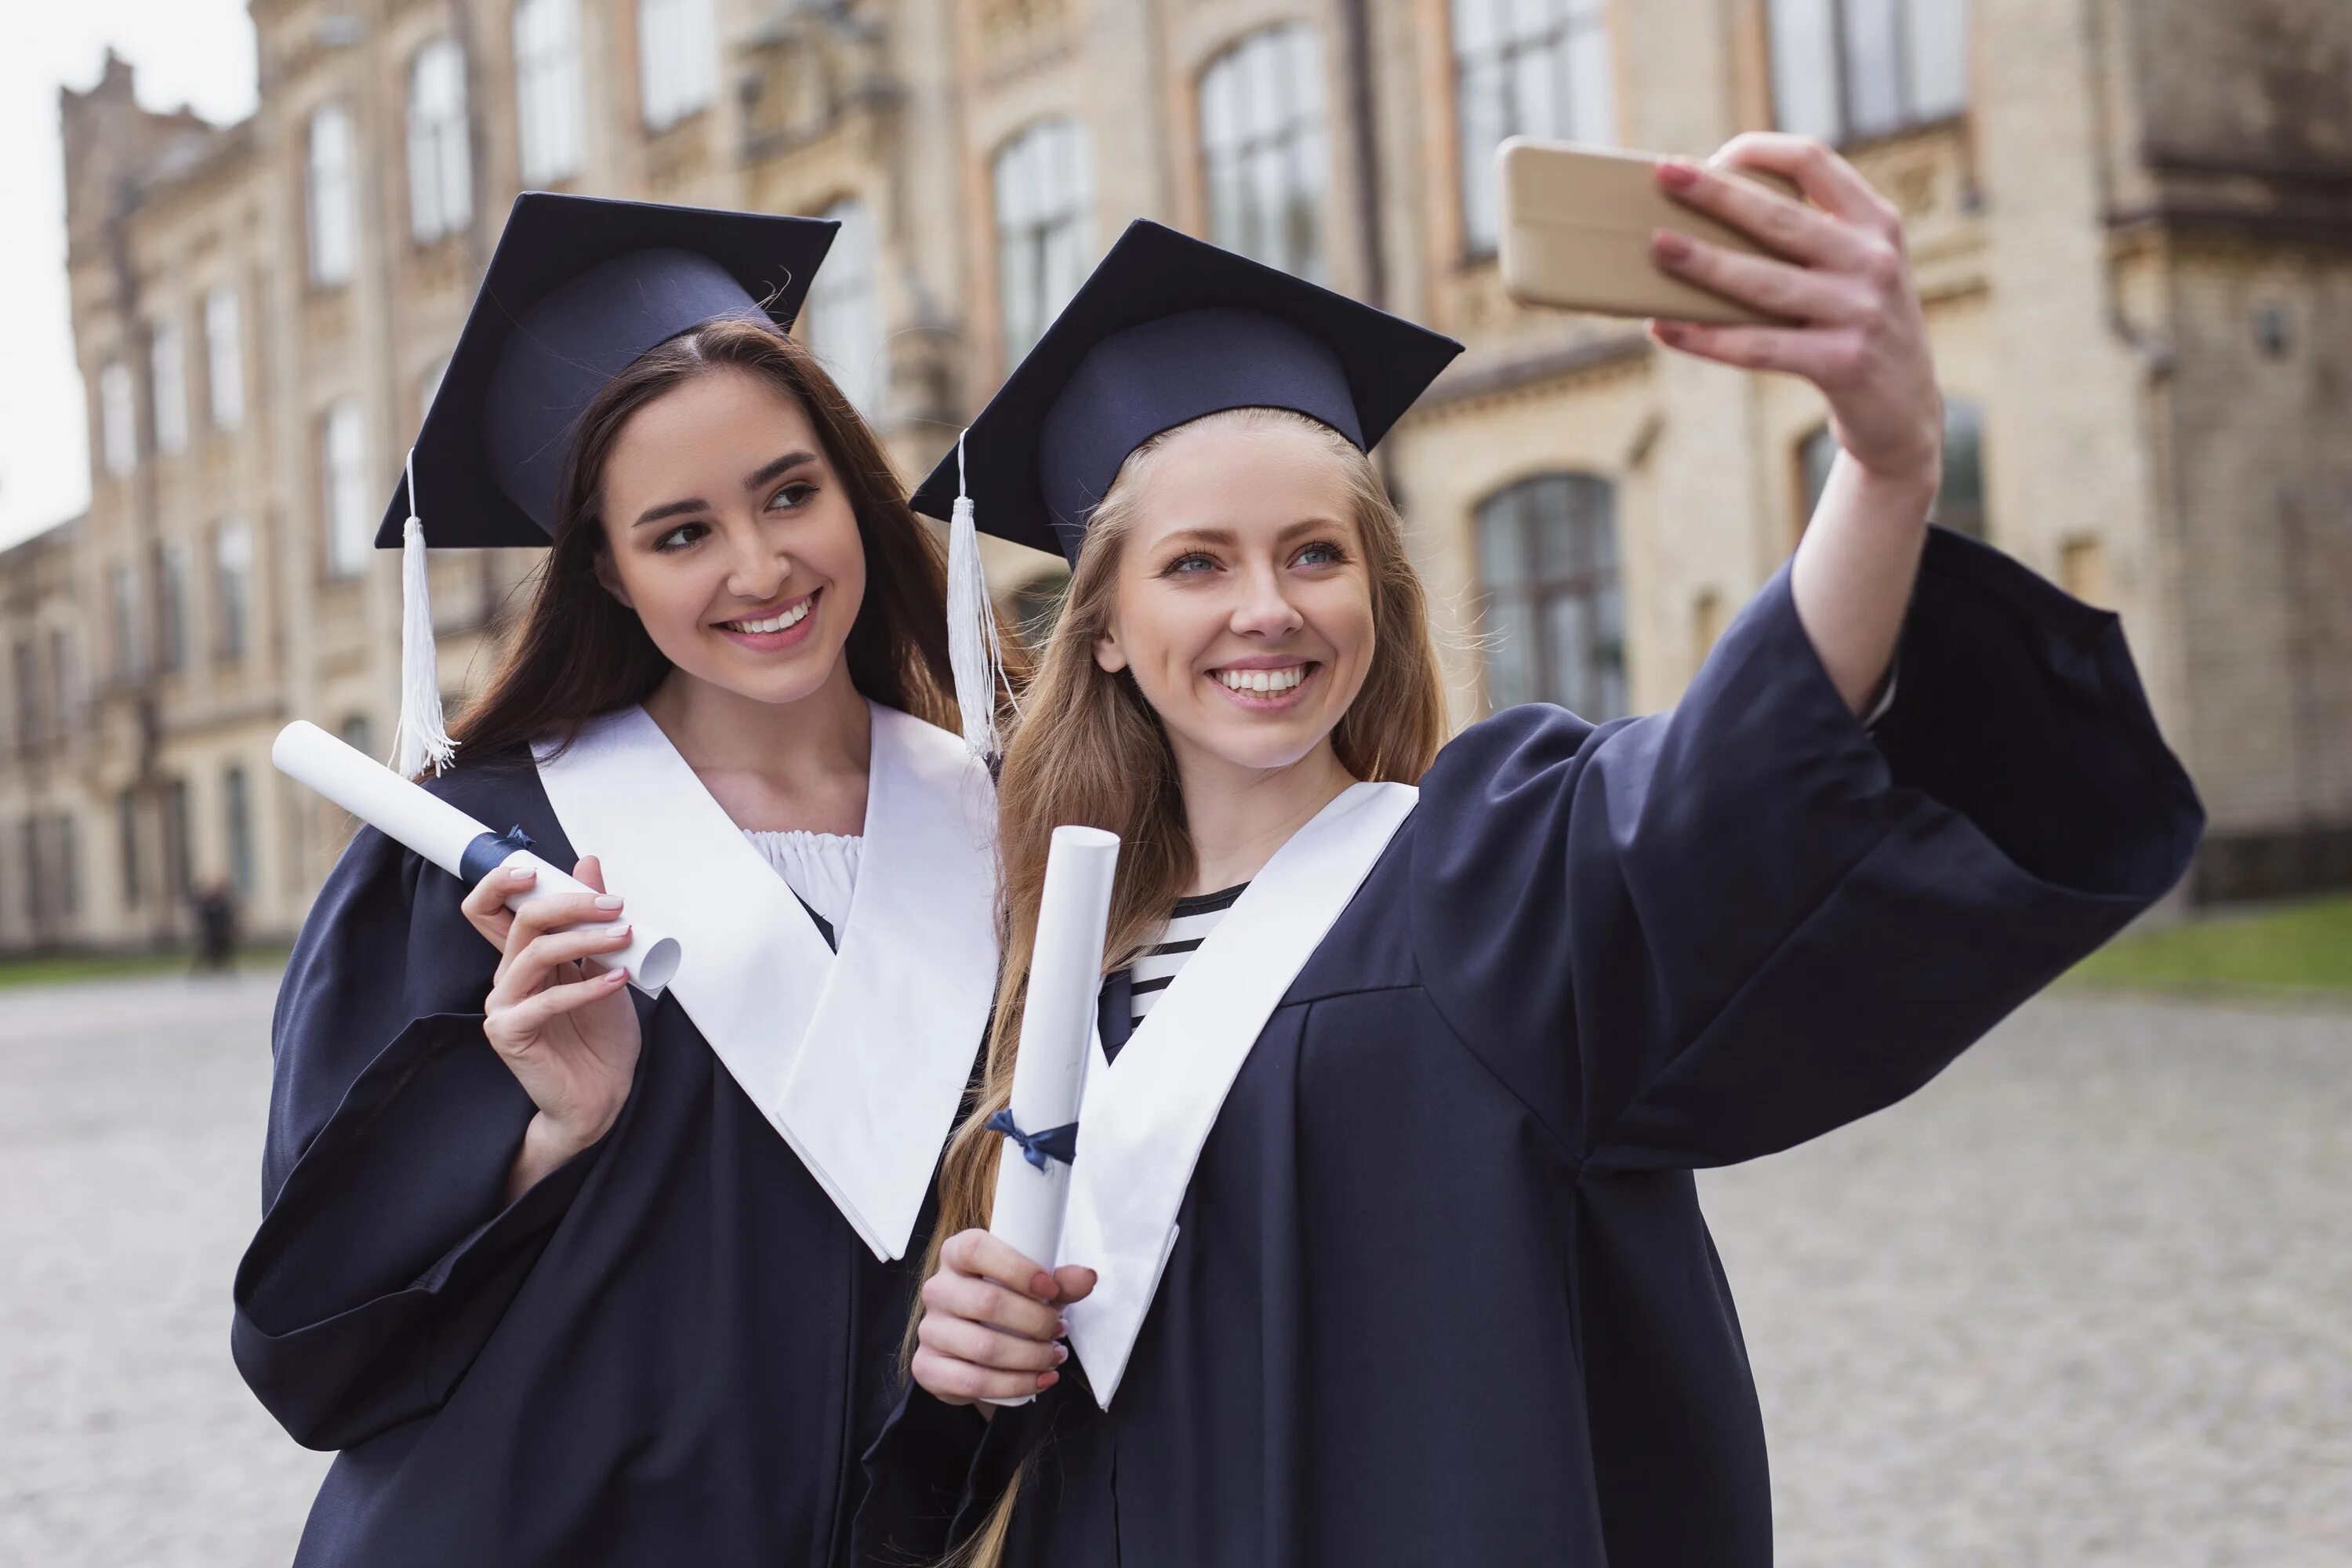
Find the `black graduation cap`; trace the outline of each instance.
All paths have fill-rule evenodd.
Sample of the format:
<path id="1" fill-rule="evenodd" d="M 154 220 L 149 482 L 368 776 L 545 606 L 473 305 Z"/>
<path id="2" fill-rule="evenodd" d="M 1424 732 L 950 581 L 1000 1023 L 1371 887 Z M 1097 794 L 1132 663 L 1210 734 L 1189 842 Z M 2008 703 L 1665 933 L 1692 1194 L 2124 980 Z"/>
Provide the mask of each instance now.
<path id="1" fill-rule="evenodd" d="M 528 192 L 517 198 L 420 431 L 412 458 L 431 512 L 425 517 L 427 542 L 435 548 L 545 545 L 553 531 L 554 489 L 572 424 L 607 382 L 650 348 L 718 316 L 765 317 L 782 329 L 793 323 L 838 226 L 828 220 Z M 399 547 L 411 506 L 405 477 L 393 495 L 375 541 L 379 548 Z"/>
<path id="2" fill-rule="evenodd" d="M 962 494 L 989 533 L 1076 560 L 1087 521 L 1129 453 L 1154 436 L 1203 415 L 1246 405 L 1288 408 L 1330 426 L 1364 450 L 1373 447 L 1464 346 L 1451 339 L 1284 272 L 1145 219 L 1129 226 L 912 500 L 916 510 L 947 520 Z"/>
<path id="3" fill-rule="evenodd" d="M 791 326 L 838 226 L 826 220 L 529 192 L 517 198 L 376 536 L 378 548 L 404 548 L 403 702 L 391 765 L 404 774 L 446 765 L 453 752 L 441 721 L 425 549 L 544 545 L 552 538 L 558 474 L 576 421 L 605 384 L 652 347 L 717 317 L 740 316 Z M 429 506 L 429 522 L 419 513 L 412 484 Z"/>

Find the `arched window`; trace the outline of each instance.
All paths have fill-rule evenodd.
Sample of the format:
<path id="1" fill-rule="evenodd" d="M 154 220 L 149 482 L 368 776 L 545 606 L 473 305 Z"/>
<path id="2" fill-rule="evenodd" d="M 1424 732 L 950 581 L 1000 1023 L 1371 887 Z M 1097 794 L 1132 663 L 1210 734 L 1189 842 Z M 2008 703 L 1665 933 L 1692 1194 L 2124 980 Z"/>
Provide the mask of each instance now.
<path id="1" fill-rule="evenodd" d="M 428 42 L 415 54 L 410 71 L 407 118 L 408 177 L 413 238 L 427 244 L 467 226 L 473 216 L 464 53 L 454 38 L 444 36 Z"/>
<path id="2" fill-rule="evenodd" d="M 1311 280 L 1323 279 L 1322 209 L 1329 177 L 1323 70 L 1318 39 L 1307 23 L 1290 23 L 1262 29 L 1211 61 L 1201 77 L 1200 110 L 1211 239 L 1222 246 Z"/>
<path id="3" fill-rule="evenodd" d="M 1784 130 L 1835 142 L 1878 134 L 1958 112 L 1966 105 L 1967 0 L 1770 0 L 1771 72 L 1777 123 Z"/>
<path id="4" fill-rule="evenodd" d="M 377 521 L 372 510 L 373 499 L 362 415 L 356 398 L 344 397 L 329 405 L 320 427 L 320 468 L 329 567 L 335 577 L 355 577 L 367 570 Z"/>
<path id="5" fill-rule="evenodd" d="M 1495 710 L 1531 701 L 1553 701 L 1595 722 L 1621 716 L 1628 710 L 1613 486 L 1601 476 L 1556 472 L 1526 479 L 1489 497 L 1476 510 L 1478 553 L 1486 608 L 1488 699 Z"/>
<path id="6" fill-rule="evenodd" d="M 1009 361 L 1024 355 L 1083 279 L 1088 260 L 1091 198 L 1090 160 L 1084 131 L 1071 119 L 1037 121 L 1014 136 L 995 154 L 992 168 L 998 247 L 1000 298 Z"/>
<path id="7" fill-rule="evenodd" d="M 1494 162 L 1496 147 L 1512 134 L 1607 144 L 1616 139 L 1607 0 L 1453 0 L 1451 11 L 1456 83 L 1461 192 L 1466 247 L 1472 256 L 1492 254 L 1498 241 L 1498 195 Z"/>
<path id="8" fill-rule="evenodd" d="M 512 19 L 520 173 L 526 186 L 551 184 L 578 174 L 582 161 L 585 110 L 578 0 L 519 0 Z"/>
<path id="9" fill-rule="evenodd" d="M 841 225 L 835 239 L 811 285 L 802 316 L 801 334 L 853 405 L 870 419 L 880 412 L 887 384 L 887 344 L 877 289 L 877 245 L 869 208 L 860 200 L 846 197 L 832 204 L 820 216 Z"/>
<path id="10" fill-rule="evenodd" d="M 352 189 L 353 169 L 352 136 L 348 113 L 339 102 L 329 102 L 316 109 L 310 117 L 307 132 L 306 185 L 310 274 L 312 284 L 327 288 L 347 282 L 352 270 L 356 243 L 356 205 Z"/>
<path id="11" fill-rule="evenodd" d="M 1989 539 L 1982 467 L 1983 408 L 1972 400 L 1948 396 L 1945 401 L 1945 444 L 1942 479 L 1930 517 L 1943 526 L 1979 539 Z M 1801 534 L 1817 508 L 1839 449 L 1832 431 L 1824 425 L 1800 440 L 1797 455 L 1801 507 L 1796 527 Z"/>

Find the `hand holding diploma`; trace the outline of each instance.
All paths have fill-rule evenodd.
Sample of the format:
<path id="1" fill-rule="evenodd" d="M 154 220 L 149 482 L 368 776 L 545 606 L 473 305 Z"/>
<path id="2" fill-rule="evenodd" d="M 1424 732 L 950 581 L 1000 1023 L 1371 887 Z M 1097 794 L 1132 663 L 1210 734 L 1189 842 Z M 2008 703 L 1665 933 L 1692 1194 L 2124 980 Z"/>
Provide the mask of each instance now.
<path id="1" fill-rule="evenodd" d="M 1090 1268 L 1042 1267 L 1056 1255 L 1077 1142 L 1077 1113 L 1092 1039 L 1118 839 L 1098 829 L 1064 826 L 1053 835 L 1024 1005 L 1010 1104 L 987 1124 L 1003 1137 L 989 1229 L 962 1231 L 942 1247 L 940 1269 L 927 1282 L 912 1373 L 925 1389 L 946 1404 L 1022 1405 L 1053 1384 L 1066 1355 L 1058 1308 L 1086 1297 L 1096 1280 Z"/>
<path id="2" fill-rule="evenodd" d="M 280 733 L 272 753 L 278 767 L 434 864 L 474 884 L 461 907 L 467 919 L 502 954 L 484 1009 L 484 1034 L 531 1100 L 536 1110 L 508 1176 L 509 1200 L 603 1137 L 616 1119 L 634 1079 L 642 1034 L 624 983 L 657 996 L 675 973 L 679 954 L 676 942 L 636 930 L 622 921 L 621 900 L 605 893 L 594 858 L 581 860 L 575 879 L 505 835 L 495 834 L 462 812 L 312 726 L 298 721 Z"/>

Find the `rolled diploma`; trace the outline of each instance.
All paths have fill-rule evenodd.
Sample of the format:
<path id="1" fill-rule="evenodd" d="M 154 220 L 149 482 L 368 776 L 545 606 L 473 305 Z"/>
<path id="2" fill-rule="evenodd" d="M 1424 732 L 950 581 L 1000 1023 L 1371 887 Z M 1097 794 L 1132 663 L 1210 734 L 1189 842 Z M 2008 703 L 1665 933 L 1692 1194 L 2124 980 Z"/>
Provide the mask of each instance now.
<path id="1" fill-rule="evenodd" d="M 1077 1121 L 1084 1073 L 1092 1040 L 1119 838 L 1109 831 L 1062 825 L 1052 835 L 1013 1078 L 1010 1106 L 1015 1125 L 1032 1135 Z M 1007 1138 L 1000 1153 L 990 1231 L 1049 1270 L 1054 1265 L 1068 1197 L 1070 1167 L 1050 1158 L 1042 1172 L 1028 1162 L 1018 1145 Z M 991 1402 L 1007 1405 L 1026 1403 L 1030 1395 Z"/>
<path id="2" fill-rule="evenodd" d="M 297 721 L 283 728 L 273 745 L 272 761 L 279 770 L 450 874 L 467 881 L 467 852 L 478 841 L 499 837 L 478 821 L 308 721 Z M 681 955 L 678 942 L 634 922 L 629 946 L 597 958 L 598 963 L 626 967 L 630 984 L 650 996 L 659 996 L 674 976 Z M 505 900 L 509 910 L 519 910 L 532 900 L 573 891 L 594 891 L 527 848 L 503 855 L 492 868 L 528 867 L 539 874 L 530 890 Z"/>

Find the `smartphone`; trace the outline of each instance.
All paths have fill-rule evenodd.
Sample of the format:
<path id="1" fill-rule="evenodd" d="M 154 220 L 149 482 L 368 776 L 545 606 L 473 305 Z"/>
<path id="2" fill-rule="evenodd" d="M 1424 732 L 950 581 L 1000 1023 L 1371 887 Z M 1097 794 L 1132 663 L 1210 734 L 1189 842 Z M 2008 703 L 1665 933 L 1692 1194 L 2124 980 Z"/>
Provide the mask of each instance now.
<path id="1" fill-rule="evenodd" d="M 1774 253 L 1746 233 L 1675 200 L 1654 183 L 1659 155 L 1513 136 L 1496 153 L 1502 198 L 1499 257 L 1505 291 L 1518 302 L 1619 316 L 1661 318 L 1715 323 L 1787 324 L 1659 269 L 1650 257 L 1651 236 L 1658 228 L 1672 228 L 1738 251 L 1768 256 Z M 1735 174 L 1798 201 L 1803 199 L 1794 184 L 1778 175 L 1737 170 Z"/>

